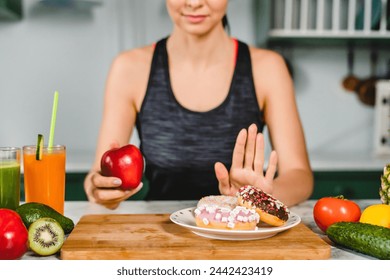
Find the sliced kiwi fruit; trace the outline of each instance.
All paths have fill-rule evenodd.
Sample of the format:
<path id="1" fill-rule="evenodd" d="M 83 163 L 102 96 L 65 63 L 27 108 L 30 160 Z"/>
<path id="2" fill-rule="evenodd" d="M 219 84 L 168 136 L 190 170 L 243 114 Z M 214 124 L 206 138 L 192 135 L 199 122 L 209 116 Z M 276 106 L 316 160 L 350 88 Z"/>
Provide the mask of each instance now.
<path id="1" fill-rule="evenodd" d="M 69 234 L 73 230 L 74 226 L 74 222 L 70 218 L 63 215 L 51 207 L 45 204 L 36 202 L 28 202 L 17 206 L 16 211 L 21 217 L 26 227 L 29 228 L 31 224 L 39 218 L 48 217 L 55 219 L 61 226 L 65 234 Z"/>
<path id="2" fill-rule="evenodd" d="M 28 236 L 29 248 L 34 252 L 39 255 L 43 256 L 47 256 L 52 255 L 58 252 L 61 248 L 64 242 L 64 232 L 61 226 L 54 218 L 45 217 L 37 220 L 30 225 L 28 232 Z"/>
<path id="3" fill-rule="evenodd" d="M 36 149 L 36 160 L 42 160 L 43 149 L 44 143 L 44 139 L 42 134 L 38 134 L 37 144 Z"/>

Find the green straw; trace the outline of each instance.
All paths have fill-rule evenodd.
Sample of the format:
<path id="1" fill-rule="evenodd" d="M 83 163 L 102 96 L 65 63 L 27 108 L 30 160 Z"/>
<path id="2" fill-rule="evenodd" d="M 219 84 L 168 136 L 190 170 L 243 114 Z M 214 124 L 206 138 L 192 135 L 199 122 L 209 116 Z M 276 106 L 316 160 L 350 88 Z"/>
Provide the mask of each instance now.
<path id="1" fill-rule="evenodd" d="M 55 91 L 54 96 L 53 106 L 52 110 L 52 114 L 50 130 L 49 141 L 48 146 L 50 149 L 53 145 L 54 139 L 54 134 L 56 122 L 56 118 L 58 102 L 58 91 Z"/>

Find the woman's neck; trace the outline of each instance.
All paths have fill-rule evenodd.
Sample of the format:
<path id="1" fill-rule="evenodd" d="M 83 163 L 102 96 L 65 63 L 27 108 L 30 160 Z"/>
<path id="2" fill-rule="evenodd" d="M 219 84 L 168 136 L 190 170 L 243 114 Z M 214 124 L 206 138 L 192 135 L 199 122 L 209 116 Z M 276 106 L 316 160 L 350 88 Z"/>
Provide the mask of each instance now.
<path id="1" fill-rule="evenodd" d="M 206 66 L 223 60 L 233 52 L 233 46 L 232 41 L 228 34 L 223 30 L 217 30 L 212 31 L 209 33 L 201 36 L 189 34 L 185 34 L 179 30 L 174 30 L 168 39 L 167 44 L 167 49 L 169 54 L 170 60 L 179 61 L 186 61 L 192 63 L 193 65 Z"/>

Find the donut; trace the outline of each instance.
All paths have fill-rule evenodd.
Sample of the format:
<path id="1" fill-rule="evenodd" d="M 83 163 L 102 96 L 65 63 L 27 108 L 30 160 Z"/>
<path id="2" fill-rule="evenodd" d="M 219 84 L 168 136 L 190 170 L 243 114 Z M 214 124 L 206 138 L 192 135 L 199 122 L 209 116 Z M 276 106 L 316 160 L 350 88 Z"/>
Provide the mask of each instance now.
<path id="1" fill-rule="evenodd" d="M 221 207 L 214 204 L 212 205 L 208 205 L 203 203 L 198 207 L 194 210 L 196 224 L 198 227 L 228 230 L 255 230 L 257 224 L 260 220 L 258 213 L 254 210 L 241 206 L 235 206 L 234 208 L 226 207 Z"/>
<path id="2" fill-rule="evenodd" d="M 218 195 L 209 195 L 211 196 L 206 196 L 200 199 L 197 204 L 197 208 L 203 205 L 215 205 L 219 207 L 231 208 L 232 209 L 238 205 L 238 200 L 236 196 Z"/>
<path id="3" fill-rule="evenodd" d="M 289 217 L 290 212 L 288 208 L 283 203 L 272 196 L 273 195 L 268 194 L 261 190 L 249 185 L 244 185 L 246 186 L 241 187 L 237 193 L 238 200 L 238 204 L 242 206 L 246 207 L 250 209 L 254 209 L 260 216 L 260 221 L 272 226 L 280 226 L 284 225 L 287 221 Z"/>

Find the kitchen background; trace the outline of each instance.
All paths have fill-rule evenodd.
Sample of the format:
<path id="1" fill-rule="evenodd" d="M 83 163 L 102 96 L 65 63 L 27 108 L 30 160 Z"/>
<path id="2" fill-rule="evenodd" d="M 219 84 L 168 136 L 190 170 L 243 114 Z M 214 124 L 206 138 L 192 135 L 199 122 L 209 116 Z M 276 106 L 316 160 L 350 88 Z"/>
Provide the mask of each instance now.
<path id="1" fill-rule="evenodd" d="M 344 0 L 230 0 L 229 4 L 228 17 L 230 24 L 231 35 L 250 44 L 273 49 L 281 53 L 291 67 L 294 79 L 298 106 L 303 125 L 312 166 L 315 172 L 316 186 L 313 196 L 343 194 L 350 197 L 378 198 L 379 177 L 385 164 L 390 161 L 390 147 L 387 143 L 390 114 L 385 96 L 390 95 L 390 20 L 386 20 L 390 13 L 386 7 L 388 1 Z M 67 199 L 84 199 L 82 180 L 92 163 L 101 118 L 105 80 L 113 58 L 123 50 L 152 43 L 170 32 L 171 24 L 163 0 L 97 0 L 93 1 L 73 0 L 9 0 L 0 2 L 0 146 L 21 146 L 35 143 L 38 132 L 45 135 L 48 140 L 54 90 L 59 90 L 59 98 L 55 142 L 67 145 Z M 348 67 L 348 53 L 353 56 L 352 73 L 360 79 L 366 79 L 375 74 L 382 80 L 380 93 L 376 89 L 377 104 L 365 105 L 355 92 L 347 91 L 343 86 L 343 80 L 351 72 Z M 372 10 L 372 16 L 368 17 L 364 15 L 364 8 Z M 136 130 L 130 142 L 138 144 Z M 350 3 L 354 3 L 356 8 L 349 13 Z M 371 57 L 377 58 L 375 65 L 369 61 Z"/>

